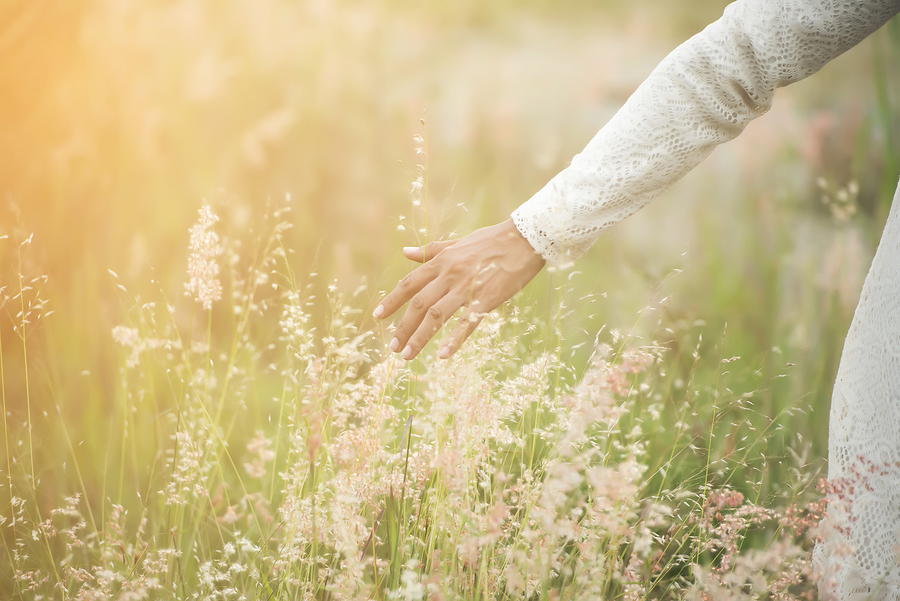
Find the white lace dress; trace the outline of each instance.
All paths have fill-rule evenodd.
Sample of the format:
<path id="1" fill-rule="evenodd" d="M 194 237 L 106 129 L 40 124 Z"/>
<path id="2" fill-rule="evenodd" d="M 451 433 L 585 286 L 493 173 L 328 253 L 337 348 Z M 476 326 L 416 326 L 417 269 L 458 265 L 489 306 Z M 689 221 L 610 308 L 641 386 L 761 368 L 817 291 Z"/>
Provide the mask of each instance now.
<path id="1" fill-rule="evenodd" d="M 900 0 L 740 0 L 726 8 L 723 17 L 677 48 L 660 64 L 621 109 L 566 168 L 512 215 L 517 228 L 543 257 L 555 265 L 576 259 L 609 227 L 637 211 L 704 159 L 716 145 L 736 137 L 750 121 L 768 111 L 777 88 L 807 77 L 875 31 L 900 10 Z M 823 599 L 900 599 L 900 289 L 900 187 L 867 279 L 845 344 L 833 396 L 829 437 L 829 480 L 853 484 L 842 487 L 846 513 L 826 532 L 815 556 L 824 576 L 819 586 Z"/>

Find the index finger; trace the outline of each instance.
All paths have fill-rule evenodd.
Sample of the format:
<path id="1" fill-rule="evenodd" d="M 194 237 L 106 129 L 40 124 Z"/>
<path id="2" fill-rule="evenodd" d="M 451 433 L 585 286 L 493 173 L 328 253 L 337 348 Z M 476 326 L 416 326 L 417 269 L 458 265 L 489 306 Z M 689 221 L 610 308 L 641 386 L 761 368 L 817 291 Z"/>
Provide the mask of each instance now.
<path id="1" fill-rule="evenodd" d="M 379 319 L 383 319 L 393 314 L 416 294 L 424 288 L 434 278 L 432 264 L 426 263 L 406 275 L 398 284 L 391 293 L 386 296 L 375 310 L 373 316 Z"/>

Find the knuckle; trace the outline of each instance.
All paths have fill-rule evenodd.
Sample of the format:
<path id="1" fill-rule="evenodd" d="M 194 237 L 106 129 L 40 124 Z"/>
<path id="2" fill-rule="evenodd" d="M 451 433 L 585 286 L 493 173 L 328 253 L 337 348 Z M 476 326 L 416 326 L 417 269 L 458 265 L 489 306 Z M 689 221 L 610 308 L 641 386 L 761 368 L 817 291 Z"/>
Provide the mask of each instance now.
<path id="1" fill-rule="evenodd" d="M 417 294 L 410 300 L 410 307 L 416 309 L 420 309 L 425 305 L 425 301 L 421 294 Z"/>
<path id="2" fill-rule="evenodd" d="M 445 271 L 450 275 L 455 276 L 459 276 L 464 275 L 467 269 L 467 265 L 463 262 L 453 260 L 455 261 L 448 261 L 445 267 Z"/>
<path id="3" fill-rule="evenodd" d="M 410 289 L 413 285 L 413 281 L 412 274 L 408 274 L 398 283 L 398 288 L 402 290 L 406 290 Z"/>
<path id="4" fill-rule="evenodd" d="M 430 308 L 427 313 L 428 318 L 434 321 L 443 321 L 444 312 L 442 308 L 436 305 Z"/>

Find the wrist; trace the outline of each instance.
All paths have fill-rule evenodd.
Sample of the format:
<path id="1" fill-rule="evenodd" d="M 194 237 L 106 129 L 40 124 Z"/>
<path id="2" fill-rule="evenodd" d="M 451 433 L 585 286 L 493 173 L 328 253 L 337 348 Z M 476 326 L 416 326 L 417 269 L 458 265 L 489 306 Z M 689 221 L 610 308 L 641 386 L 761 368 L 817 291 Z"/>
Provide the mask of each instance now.
<path id="1" fill-rule="evenodd" d="M 509 240 L 508 244 L 514 251 L 515 256 L 523 260 L 524 265 L 531 266 L 538 271 L 546 264 L 546 261 L 519 229 L 511 217 L 498 225 L 501 240 Z"/>

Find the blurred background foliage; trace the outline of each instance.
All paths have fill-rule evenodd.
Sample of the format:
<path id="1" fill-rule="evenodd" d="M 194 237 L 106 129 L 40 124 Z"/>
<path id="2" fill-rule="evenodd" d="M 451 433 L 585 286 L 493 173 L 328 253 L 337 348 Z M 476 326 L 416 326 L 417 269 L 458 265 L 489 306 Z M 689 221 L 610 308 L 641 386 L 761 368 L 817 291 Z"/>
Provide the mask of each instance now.
<path id="1" fill-rule="evenodd" d="M 208 0 L 7 0 L 0 5 L 0 231 L 0 286 L 15 292 L 19 277 L 49 276 L 41 293 L 53 311 L 27 340 L 38 377 L 37 413 L 60 403 L 84 433 L 112 402 L 122 351 L 113 344 L 111 328 L 124 321 L 133 299 L 121 293 L 110 269 L 128 290 L 159 290 L 173 303 L 182 302 L 188 231 L 204 198 L 223 216 L 222 229 L 232 239 L 251 239 L 266 228 L 265 213 L 289 203 L 295 225 L 286 239 L 295 272 L 319 290 L 333 281 L 349 292 L 364 282 L 362 328 L 375 327 L 367 313 L 408 269 L 398 249 L 501 221 L 568 163 L 669 50 L 722 14 L 723 1 L 457 0 L 263 0 L 227 2 Z M 740 356 L 725 384 L 737 394 L 751 392 L 754 412 L 811 444 L 813 459 L 826 455 L 829 396 L 843 340 L 898 177 L 900 126 L 900 28 L 896 21 L 810 79 L 778 92 L 774 109 L 648 208 L 608 234 L 569 272 L 544 272 L 517 300 L 555 328 L 580 367 L 601 324 L 664 342 L 676 352 L 672 373 L 689 372 L 697 337 L 703 335 L 698 379 L 718 388 L 719 357 Z M 15 305 L 7 304 L 0 325 L 10 415 L 23 414 L 23 348 L 14 344 Z M 428 210 L 410 205 L 416 133 L 427 138 Z"/>

